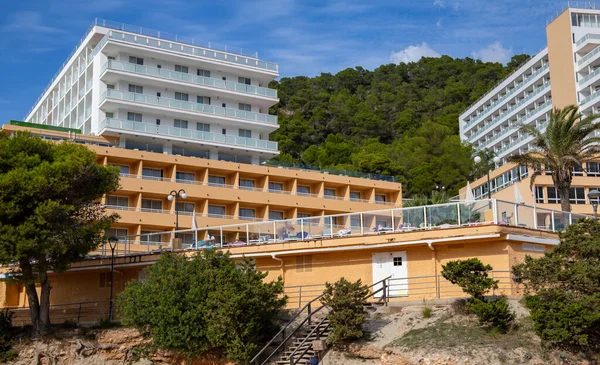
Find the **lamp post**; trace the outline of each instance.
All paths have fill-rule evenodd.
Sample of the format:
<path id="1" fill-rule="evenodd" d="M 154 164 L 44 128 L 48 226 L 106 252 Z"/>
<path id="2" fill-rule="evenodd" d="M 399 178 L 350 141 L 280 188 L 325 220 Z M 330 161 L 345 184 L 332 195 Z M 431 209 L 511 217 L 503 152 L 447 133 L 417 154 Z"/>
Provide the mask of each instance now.
<path id="1" fill-rule="evenodd" d="M 178 231 L 178 215 L 179 209 L 178 204 L 178 200 L 181 199 L 185 200 L 187 197 L 187 195 L 184 189 L 180 189 L 179 191 L 175 190 L 171 191 L 168 196 L 168 200 L 171 201 L 175 200 L 176 223 L 175 231 Z"/>
<path id="2" fill-rule="evenodd" d="M 111 251 L 111 264 L 110 285 L 110 289 L 109 312 L 109 321 L 113 321 L 113 296 L 114 274 L 114 255 L 119 239 L 119 238 L 115 236 L 108 237 L 108 241 Z"/>
<path id="3" fill-rule="evenodd" d="M 491 199 L 491 193 L 490 172 L 490 160 L 491 160 L 496 164 L 498 164 L 501 160 L 498 156 L 494 156 L 493 152 L 489 151 L 483 151 L 483 153 L 482 154 L 484 158 L 486 163 L 487 177 L 488 195 L 488 199 Z M 474 161 L 477 165 L 478 164 L 482 161 L 482 157 L 479 155 L 474 156 Z"/>
<path id="4" fill-rule="evenodd" d="M 596 218 L 598 217 L 597 212 L 598 204 L 599 206 L 600 191 L 596 189 L 589 191 L 588 196 L 589 199 L 593 209 L 595 219 Z"/>

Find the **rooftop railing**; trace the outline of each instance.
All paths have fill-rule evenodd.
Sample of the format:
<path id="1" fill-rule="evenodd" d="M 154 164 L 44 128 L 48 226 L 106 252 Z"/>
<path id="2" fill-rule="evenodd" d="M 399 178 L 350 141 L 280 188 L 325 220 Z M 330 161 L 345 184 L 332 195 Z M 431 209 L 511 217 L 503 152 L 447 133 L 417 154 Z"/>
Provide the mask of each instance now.
<path id="1" fill-rule="evenodd" d="M 394 239 L 401 240 L 397 235 L 410 232 L 490 225 L 499 225 L 555 232 L 562 231 L 581 218 L 590 218 L 586 215 L 543 208 L 495 199 L 464 201 L 445 204 L 362 212 L 263 222 L 234 224 L 204 228 L 151 233 L 142 235 L 148 241 L 161 241 L 151 236 L 184 234 L 193 235 L 194 239 L 188 242 L 183 248 L 190 250 L 200 250 L 208 248 L 223 248 L 280 243 L 292 243 L 300 241 L 330 239 L 377 235 L 395 234 Z M 142 253 L 161 252 L 149 245 L 140 245 L 141 235 L 133 235 L 122 238 L 118 244 L 118 255 Z M 103 248 L 95 254 L 107 255 L 111 252 Z"/>
<path id="2" fill-rule="evenodd" d="M 101 95 L 100 102 L 107 98 L 170 108 L 180 110 L 195 112 L 212 115 L 220 117 L 232 118 L 272 125 L 277 125 L 277 116 L 273 115 L 246 111 L 232 108 L 226 108 L 182 100 L 172 99 L 164 97 L 159 97 L 155 95 L 141 94 L 111 89 L 108 89 Z"/>
<path id="3" fill-rule="evenodd" d="M 322 168 L 300 164 L 282 162 L 269 160 L 264 163 L 264 165 L 291 169 L 302 170 L 317 171 L 328 174 L 353 177 L 392 182 L 397 182 L 397 177 L 385 175 L 373 173 L 369 173 L 354 171 L 331 168 Z"/>

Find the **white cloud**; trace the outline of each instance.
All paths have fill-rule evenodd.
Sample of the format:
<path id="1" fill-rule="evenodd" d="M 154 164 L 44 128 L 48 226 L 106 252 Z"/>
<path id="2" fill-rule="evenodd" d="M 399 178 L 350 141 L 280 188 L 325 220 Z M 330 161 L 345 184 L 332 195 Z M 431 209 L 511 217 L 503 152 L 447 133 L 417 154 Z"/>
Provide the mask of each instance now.
<path id="1" fill-rule="evenodd" d="M 496 62 L 500 63 L 505 64 L 510 61 L 512 54 L 512 49 L 507 49 L 503 47 L 501 43 L 498 41 L 491 44 L 487 47 L 474 52 L 470 55 L 474 58 L 480 59 L 485 62 Z"/>
<path id="2" fill-rule="evenodd" d="M 421 45 L 417 45 L 415 46 L 411 45 L 401 51 L 397 52 L 392 52 L 390 59 L 393 62 L 398 64 L 401 63 L 417 62 L 419 60 L 423 57 L 440 57 L 440 54 L 434 50 L 426 43 L 422 41 Z"/>
<path id="3" fill-rule="evenodd" d="M 441 19 L 438 19 L 436 23 L 436 27 L 438 30 L 442 28 L 442 26 Z"/>
<path id="4" fill-rule="evenodd" d="M 445 7 L 445 3 L 444 0 L 434 0 L 434 3 L 433 3 L 435 7 L 437 7 L 441 8 Z"/>
<path id="5" fill-rule="evenodd" d="M 49 26 L 43 24 L 43 18 L 41 13 L 32 11 L 22 11 L 11 14 L 9 22 L 1 27 L 1 30 L 5 31 L 16 32 L 22 31 L 29 32 L 33 32 L 46 34 L 53 33 L 62 33 L 63 30 Z"/>

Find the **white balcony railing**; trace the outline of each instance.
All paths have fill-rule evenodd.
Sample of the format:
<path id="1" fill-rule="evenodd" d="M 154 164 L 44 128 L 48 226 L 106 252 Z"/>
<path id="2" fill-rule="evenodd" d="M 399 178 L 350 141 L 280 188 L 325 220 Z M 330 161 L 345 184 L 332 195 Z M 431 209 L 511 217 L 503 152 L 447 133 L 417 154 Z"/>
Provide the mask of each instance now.
<path id="1" fill-rule="evenodd" d="M 177 137 L 194 140 L 201 142 L 212 142 L 216 144 L 221 144 L 245 148 L 255 148 L 262 149 L 274 152 L 278 151 L 278 143 L 272 141 L 234 136 L 208 132 L 164 126 L 146 123 L 115 119 L 111 118 L 106 118 L 99 126 L 100 131 L 107 129 L 114 129 L 155 134 L 166 137 Z"/>
<path id="2" fill-rule="evenodd" d="M 102 94 L 100 102 L 106 99 L 113 99 L 169 108 L 184 111 L 195 112 L 220 117 L 230 118 L 272 125 L 277 125 L 277 116 L 266 114 L 245 111 L 232 108 L 226 108 L 187 101 L 173 99 L 151 95 L 108 89 Z"/>
<path id="3" fill-rule="evenodd" d="M 198 76 L 192 74 L 173 71 L 125 62 L 113 60 L 109 60 L 103 65 L 101 73 L 107 69 L 130 72 L 135 74 L 151 76 L 176 81 L 182 81 L 187 83 L 243 93 L 272 98 L 277 98 L 277 90 L 268 88 L 260 87 L 213 78 Z"/>

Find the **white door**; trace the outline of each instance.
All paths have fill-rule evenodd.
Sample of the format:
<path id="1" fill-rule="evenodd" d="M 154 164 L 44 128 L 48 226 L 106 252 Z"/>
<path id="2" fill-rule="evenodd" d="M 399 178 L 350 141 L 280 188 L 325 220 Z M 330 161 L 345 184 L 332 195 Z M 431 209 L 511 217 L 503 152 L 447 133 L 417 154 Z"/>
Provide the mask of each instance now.
<path id="1" fill-rule="evenodd" d="M 408 294 L 407 266 L 406 251 L 398 251 L 396 252 L 385 252 L 373 253 L 372 257 L 373 279 L 373 283 L 376 283 L 390 276 L 388 292 L 390 297 L 407 296 Z M 382 287 L 382 284 L 377 284 L 373 290 L 376 291 Z M 380 298 L 384 293 L 380 292 L 375 295 L 375 297 Z"/>

